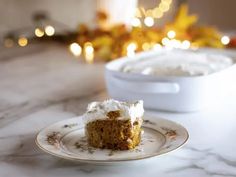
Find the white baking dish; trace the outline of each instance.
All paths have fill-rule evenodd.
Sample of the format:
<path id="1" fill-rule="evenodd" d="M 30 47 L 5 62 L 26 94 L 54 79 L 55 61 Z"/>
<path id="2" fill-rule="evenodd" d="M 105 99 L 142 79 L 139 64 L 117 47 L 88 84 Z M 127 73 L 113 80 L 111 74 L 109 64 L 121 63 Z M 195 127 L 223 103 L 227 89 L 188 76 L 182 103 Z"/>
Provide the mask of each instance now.
<path id="1" fill-rule="evenodd" d="M 119 70 L 122 65 L 130 59 L 125 57 L 111 62 L 106 65 L 105 74 L 107 90 L 112 98 L 125 101 L 137 100 L 140 99 L 144 100 L 145 108 L 162 110 L 180 112 L 186 112 L 197 111 L 215 104 L 215 102 L 223 102 L 232 91 L 236 90 L 236 66 L 235 64 L 221 71 L 211 74 L 202 76 L 172 77 L 167 76 L 163 77 L 130 73 L 124 73 Z M 216 53 L 227 55 L 234 59 L 236 56 L 236 52 L 232 50 L 201 49 L 201 52 L 211 53 L 218 54 Z M 136 55 L 135 58 L 143 58 L 158 55 L 158 52 L 151 51 L 149 52 L 144 52 Z"/>

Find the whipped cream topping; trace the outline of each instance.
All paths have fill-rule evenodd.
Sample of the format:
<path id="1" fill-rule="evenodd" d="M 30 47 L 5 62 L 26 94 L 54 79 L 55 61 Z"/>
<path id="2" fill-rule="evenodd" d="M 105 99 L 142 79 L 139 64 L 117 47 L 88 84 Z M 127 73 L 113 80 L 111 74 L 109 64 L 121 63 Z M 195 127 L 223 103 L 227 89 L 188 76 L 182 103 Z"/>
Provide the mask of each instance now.
<path id="1" fill-rule="evenodd" d="M 132 123 L 136 121 L 137 118 L 141 118 L 143 115 L 144 114 L 143 101 L 137 101 L 133 103 L 123 102 L 118 101 L 111 99 L 107 100 L 103 101 L 105 102 L 93 102 L 89 104 L 87 108 L 87 112 L 82 116 L 84 123 L 86 124 L 93 121 L 97 120 L 101 120 L 108 119 L 107 114 L 107 113 L 111 111 L 115 111 L 119 110 L 120 112 L 120 117 L 116 119 L 123 120 L 125 120 L 130 119 Z"/>
<path id="2" fill-rule="evenodd" d="M 159 54 L 151 57 L 143 58 L 125 63 L 121 69 L 122 72 L 133 73 L 138 73 L 146 75 L 169 76 L 190 76 L 207 75 L 216 72 L 233 65 L 233 60 L 226 56 L 213 54 L 199 53 L 188 51 L 179 51 L 173 50 L 175 51 L 164 51 Z"/>

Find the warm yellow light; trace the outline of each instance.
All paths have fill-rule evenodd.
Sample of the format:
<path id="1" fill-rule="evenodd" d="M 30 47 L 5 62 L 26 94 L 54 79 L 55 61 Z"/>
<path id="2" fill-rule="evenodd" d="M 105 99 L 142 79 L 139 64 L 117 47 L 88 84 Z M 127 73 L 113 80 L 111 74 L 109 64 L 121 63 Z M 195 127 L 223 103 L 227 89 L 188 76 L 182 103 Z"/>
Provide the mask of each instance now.
<path id="1" fill-rule="evenodd" d="M 171 39 L 175 38 L 176 34 L 175 31 L 171 30 L 169 32 L 168 30 L 167 36 Z"/>
<path id="2" fill-rule="evenodd" d="M 153 11 L 150 9 L 146 11 L 146 16 L 154 17 L 153 16 Z"/>
<path id="3" fill-rule="evenodd" d="M 23 47 L 27 45 L 28 43 L 28 39 L 25 37 L 20 37 L 18 40 L 18 42 L 19 46 Z"/>
<path id="4" fill-rule="evenodd" d="M 153 45 L 153 50 L 154 50 L 158 51 L 162 49 L 162 46 L 158 43 Z"/>
<path id="5" fill-rule="evenodd" d="M 137 44 L 133 42 L 131 43 L 127 46 L 127 51 L 135 51 L 137 48 Z"/>
<path id="6" fill-rule="evenodd" d="M 44 36 L 44 31 L 39 28 L 36 28 L 34 32 L 36 33 L 34 34 L 38 37 L 40 37 Z"/>
<path id="7" fill-rule="evenodd" d="M 199 47 L 200 46 L 196 43 L 192 42 L 190 47 L 191 47 L 192 50 L 197 50 Z"/>
<path id="8" fill-rule="evenodd" d="M 142 14 L 140 10 L 139 9 L 138 7 L 135 12 L 135 17 L 141 18 L 142 16 Z"/>
<path id="9" fill-rule="evenodd" d="M 53 36 L 55 34 L 55 30 L 53 26 L 49 25 L 45 27 L 45 31 L 46 35 L 51 36 Z"/>
<path id="10" fill-rule="evenodd" d="M 85 52 L 88 54 L 90 54 L 94 52 L 94 51 L 93 47 L 91 43 L 85 43 Z"/>
<path id="11" fill-rule="evenodd" d="M 153 11 L 153 17 L 156 18 L 161 18 L 163 16 L 163 12 L 158 8 L 155 8 Z"/>
<path id="12" fill-rule="evenodd" d="M 163 12 L 165 12 L 169 10 L 169 4 L 165 2 L 161 2 L 159 6 L 160 10 Z"/>
<path id="13" fill-rule="evenodd" d="M 184 49 L 189 49 L 191 45 L 190 41 L 186 40 L 185 39 L 182 43 L 181 48 Z"/>
<path id="14" fill-rule="evenodd" d="M 141 27 L 141 22 L 139 18 L 133 18 L 131 22 L 131 25 L 134 27 Z"/>
<path id="15" fill-rule="evenodd" d="M 172 0 L 161 0 L 161 1 L 158 7 L 154 8 L 155 9 L 150 9 L 146 10 L 142 7 L 141 7 L 137 10 L 136 14 L 139 14 L 134 16 L 141 18 L 144 14 L 145 17 L 160 18 L 162 17 L 164 13 L 168 11 L 170 8 L 170 6 L 172 2 Z M 151 25 L 150 26 L 153 26 L 152 22 L 150 23 Z M 147 23 L 148 25 L 146 26 L 149 26 L 149 21 L 148 23 L 147 21 Z M 146 25 L 146 24 L 144 21 L 145 25 Z"/>
<path id="16" fill-rule="evenodd" d="M 14 46 L 14 41 L 12 39 L 8 38 L 4 40 L 4 46 L 8 48 L 10 48 Z"/>
<path id="17" fill-rule="evenodd" d="M 169 44 L 170 40 L 169 39 L 165 37 L 165 38 L 162 39 L 162 44 L 166 46 Z"/>
<path id="18" fill-rule="evenodd" d="M 163 0 L 160 2 L 164 2 L 170 4 L 172 3 L 172 0 Z"/>
<path id="19" fill-rule="evenodd" d="M 221 39 L 222 44 L 226 45 L 229 44 L 230 40 L 231 39 L 227 36 L 223 36 Z"/>
<path id="20" fill-rule="evenodd" d="M 92 43 L 88 42 L 87 41 L 84 45 L 84 49 L 85 59 L 87 63 L 93 63 L 94 59 L 94 49 L 92 45 Z"/>
<path id="21" fill-rule="evenodd" d="M 135 51 L 127 51 L 127 55 L 128 57 L 132 57 L 135 56 Z"/>
<path id="22" fill-rule="evenodd" d="M 145 52 L 146 51 L 150 49 L 151 47 L 152 46 L 148 43 L 146 41 L 144 44 L 143 42 L 142 48 Z"/>
<path id="23" fill-rule="evenodd" d="M 70 51 L 71 51 L 73 55 L 78 56 L 80 56 L 82 51 L 82 50 L 79 44 L 77 43 L 72 43 L 71 45 L 70 43 L 69 49 L 70 47 Z"/>
<path id="24" fill-rule="evenodd" d="M 172 39 L 171 41 L 170 39 L 169 46 L 171 48 L 181 48 L 182 44 L 180 40 Z"/>
<path id="25" fill-rule="evenodd" d="M 144 24 L 149 27 L 153 26 L 154 24 L 154 19 L 151 17 L 149 16 L 144 19 Z"/>
<path id="26" fill-rule="evenodd" d="M 129 57 L 133 57 L 135 55 L 135 51 L 137 48 L 137 44 L 133 42 L 131 43 L 127 46 L 127 56 Z"/>

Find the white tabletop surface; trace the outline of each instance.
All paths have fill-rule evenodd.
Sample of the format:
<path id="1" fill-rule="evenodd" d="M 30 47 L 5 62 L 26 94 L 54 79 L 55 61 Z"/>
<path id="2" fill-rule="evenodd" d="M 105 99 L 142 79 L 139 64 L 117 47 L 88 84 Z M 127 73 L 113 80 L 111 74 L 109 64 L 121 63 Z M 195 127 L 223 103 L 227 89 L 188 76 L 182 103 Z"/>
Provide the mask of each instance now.
<path id="1" fill-rule="evenodd" d="M 63 47 L 40 47 L 25 54 L 15 52 L 17 56 L 9 56 L 5 53 L 0 53 L 0 177 L 70 177 L 74 176 L 87 177 L 95 176 L 106 177 L 116 176 L 129 177 L 141 177 L 145 176 L 152 177 L 191 177 L 229 177 L 236 176 L 236 94 L 234 94 L 224 102 L 220 102 L 210 109 L 199 112 L 185 114 L 175 113 L 154 112 L 146 111 L 148 115 L 151 114 L 178 122 L 188 129 L 190 136 L 188 143 L 182 148 L 169 154 L 155 158 L 128 164 L 101 166 L 77 163 L 57 158 L 47 154 L 38 149 L 34 142 L 35 136 L 38 131 L 44 127 L 52 123 L 79 115 L 84 113 L 88 103 L 95 100 L 103 100 L 109 97 L 106 91 L 103 74 L 104 70 L 104 64 L 87 65 L 72 56 Z"/>

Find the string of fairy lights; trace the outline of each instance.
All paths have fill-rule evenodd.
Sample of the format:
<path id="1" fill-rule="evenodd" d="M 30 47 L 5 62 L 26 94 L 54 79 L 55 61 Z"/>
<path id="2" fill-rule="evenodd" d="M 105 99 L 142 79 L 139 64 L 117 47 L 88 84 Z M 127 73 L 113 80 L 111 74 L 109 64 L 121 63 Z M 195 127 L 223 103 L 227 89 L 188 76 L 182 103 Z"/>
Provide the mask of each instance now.
<path id="1" fill-rule="evenodd" d="M 3 41 L 3 45 L 7 48 L 11 48 L 17 45 L 21 47 L 24 47 L 28 45 L 31 39 L 35 37 L 37 38 L 41 38 L 46 36 L 49 37 L 55 35 L 55 28 L 52 24 L 54 23 L 54 21 L 50 19 L 44 14 L 40 13 L 36 13 L 33 17 L 33 25 L 28 27 L 21 29 L 10 31 L 5 35 Z"/>
<path id="2" fill-rule="evenodd" d="M 13 35 L 9 36 L 6 36 L 4 40 L 3 44 L 6 48 L 10 48 L 14 46 L 17 43 L 20 47 L 24 47 L 28 45 L 29 41 L 29 38 L 26 38 L 28 37 L 22 34 L 17 37 Z M 49 25 L 48 25 L 43 29 L 39 28 L 35 28 L 34 32 L 35 36 L 40 38 L 46 35 L 47 36 L 53 36 L 55 33 L 55 28 L 53 26 Z"/>
<path id="3" fill-rule="evenodd" d="M 142 18 L 143 20 L 143 24 L 148 27 L 152 27 L 154 25 L 155 21 L 155 19 L 159 19 L 163 17 L 164 13 L 168 12 L 171 6 L 172 2 L 172 0 L 161 0 L 161 1 L 157 7 L 150 9 L 145 10 L 143 7 L 140 7 L 136 9 L 135 17 L 132 19 L 131 24 L 134 27 L 141 27 L 142 25 Z"/>

